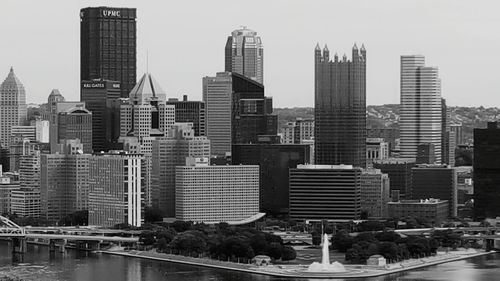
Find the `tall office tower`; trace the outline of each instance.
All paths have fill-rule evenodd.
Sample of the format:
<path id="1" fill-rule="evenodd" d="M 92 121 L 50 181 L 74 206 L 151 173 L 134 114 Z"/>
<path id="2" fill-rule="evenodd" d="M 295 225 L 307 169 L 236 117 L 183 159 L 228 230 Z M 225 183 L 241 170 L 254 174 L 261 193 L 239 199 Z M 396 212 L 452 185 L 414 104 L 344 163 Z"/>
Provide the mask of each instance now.
<path id="1" fill-rule="evenodd" d="M 223 157 L 230 155 L 231 151 L 231 144 L 256 142 L 259 135 L 276 135 L 277 131 L 277 116 L 272 114 L 272 98 L 264 96 L 264 86 L 242 75 L 235 73 L 219 73 L 214 77 L 203 77 L 203 97 L 206 107 L 207 136 L 211 142 L 211 151 L 213 155 Z"/>
<path id="2" fill-rule="evenodd" d="M 175 167 L 185 165 L 186 157 L 193 157 L 210 158 L 210 140 L 203 136 L 196 138 L 191 123 L 177 123 L 169 130 L 168 137 L 153 141 L 152 156 L 152 179 L 151 190 L 146 193 L 146 202 L 147 202 L 163 211 L 165 217 L 175 218 Z"/>
<path id="3" fill-rule="evenodd" d="M 236 165 L 240 164 L 245 165 L 259 165 L 260 175 L 260 211 L 276 216 L 287 215 L 289 210 L 289 183 L 288 179 L 289 175 L 289 168 L 295 168 L 300 164 L 305 164 L 309 163 L 310 157 L 310 146 L 306 144 L 280 144 L 279 139 L 275 140 L 268 136 L 261 136 L 257 143 L 247 144 L 234 144 L 232 151 L 232 164 Z"/>
<path id="4" fill-rule="evenodd" d="M 361 207 L 362 211 L 366 211 L 369 218 L 386 218 L 388 215 L 387 208 L 387 204 L 390 200 L 390 181 L 388 175 L 383 173 L 378 169 L 363 169 L 361 177 Z"/>
<path id="5" fill-rule="evenodd" d="M 119 81 L 121 85 L 121 97 L 127 98 L 136 81 L 136 8 L 89 7 L 80 10 L 80 24 L 81 77 L 81 81 L 97 79 L 102 79 L 114 81 Z"/>
<path id="6" fill-rule="evenodd" d="M 40 167 L 41 167 L 40 178 L 41 210 L 41 215 L 51 222 L 56 222 L 68 215 L 78 210 L 88 210 L 88 160 L 91 154 L 81 154 L 84 145 L 78 140 L 66 140 L 61 148 L 63 148 L 55 154 L 41 154 Z"/>
<path id="7" fill-rule="evenodd" d="M 0 86 L 0 145 L 4 148 L 8 148 L 10 144 L 11 132 L 11 126 L 25 125 L 27 118 L 27 111 L 25 90 L 23 85 L 14 73 L 12 66 L 7 77 Z"/>
<path id="8" fill-rule="evenodd" d="M 437 67 L 429 67 L 425 66 L 425 57 L 421 55 L 413 55 L 409 56 L 401 56 L 401 69 L 400 98 L 401 102 L 400 111 L 400 156 L 406 158 L 415 158 L 417 153 L 417 146 L 422 143 L 430 143 L 434 144 L 437 163 L 441 163 L 442 159 L 441 143 L 442 137 L 442 108 L 440 80 Z"/>
<path id="9" fill-rule="evenodd" d="M 11 142 L 9 149 L 9 158 L 10 162 L 9 168 L 11 172 L 18 172 L 20 167 L 20 162 L 21 156 L 25 155 L 29 155 L 37 151 L 43 151 L 45 145 L 23 138 L 14 138 Z"/>
<path id="10" fill-rule="evenodd" d="M 261 218 L 263 214 L 259 214 L 259 167 L 256 165 L 209 165 L 209 159 L 188 157 L 185 165 L 176 167 L 175 172 L 175 188 L 176 220 L 210 223 L 214 223 L 225 222 L 235 224 L 240 224 L 249 223 Z"/>
<path id="11" fill-rule="evenodd" d="M 455 159 L 456 139 L 455 132 L 451 130 L 451 124 L 450 126 L 451 118 L 451 112 L 450 108 L 446 104 L 446 100 L 442 97 L 442 117 L 441 124 L 442 122 L 441 130 L 442 138 L 441 142 L 442 162 L 443 164 L 447 164 L 451 166 L 455 166 Z"/>
<path id="12" fill-rule="evenodd" d="M 225 47 L 225 72 L 229 72 L 238 73 L 258 82 L 263 85 L 263 45 L 259 36 L 257 36 L 257 32 L 250 30 L 243 26 L 241 29 L 234 30 L 228 38 Z"/>
<path id="13" fill-rule="evenodd" d="M 175 107 L 171 105 L 166 105 L 166 94 L 154 78 L 149 73 L 145 73 L 140 80 L 130 92 L 128 104 L 121 104 L 120 109 L 120 141 L 125 143 L 129 141 L 139 141 L 141 151 L 138 153 L 151 153 L 153 139 L 157 137 L 164 137 L 167 131 L 175 122 Z"/>
<path id="14" fill-rule="evenodd" d="M 315 164 L 346 164 L 361 167 L 366 167 L 366 51 L 363 45 L 359 51 L 355 44 L 352 50 L 352 61 L 347 60 L 346 54 L 340 61 L 336 53 L 333 61 L 330 60 L 328 47 L 324 46 L 323 53 L 317 44 L 315 52 Z"/>
<path id="15" fill-rule="evenodd" d="M 35 150 L 31 153 L 20 157 L 19 177 L 20 179 L 20 189 L 12 192 L 11 195 L 11 213 L 15 213 L 19 216 L 24 217 L 39 217 L 41 209 L 40 200 L 40 151 Z"/>
<path id="16" fill-rule="evenodd" d="M 58 89 L 53 89 L 49 95 L 47 101 L 47 103 L 45 104 L 40 105 L 41 115 L 41 119 L 44 120 L 50 120 L 51 116 L 51 113 L 55 111 L 56 107 L 56 103 L 63 102 L 65 102 L 65 98 L 62 95 Z"/>
<path id="17" fill-rule="evenodd" d="M 459 124 L 451 124 L 450 127 L 450 131 L 455 133 L 455 142 L 457 146 L 461 144 L 465 144 L 465 142 L 463 138 L 463 128 L 461 123 Z"/>
<path id="18" fill-rule="evenodd" d="M 112 150 L 112 143 L 116 143 L 118 140 L 113 138 L 113 132 L 112 105 L 113 101 L 119 98 L 121 94 L 120 89 L 120 83 L 116 81 L 98 79 L 94 80 L 81 82 L 81 101 L 85 102 L 85 106 L 92 114 L 92 148 L 95 152 Z"/>
<path id="19" fill-rule="evenodd" d="M 449 204 L 449 217 L 457 217 L 457 173 L 455 169 L 446 165 L 436 165 L 422 164 L 412 168 L 412 177 L 413 199 L 427 199 L 432 198 L 444 200 L 447 200 Z"/>
<path id="20" fill-rule="evenodd" d="M 51 153 L 55 153 L 58 149 L 59 144 L 64 142 L 64 139 L 79 139 L 84 145 L 84 153 L 92 153 L 92 113 L 85 108 L 85 103 L 83 102 L 63 101 L 65 102 L 54 102 L 51 104 L 51 108 L 49 130 L 49 134 Z"/>
<path id="21" fill-rule="evenodd" d="M 362 169 L 351 165 L 298 165 L 297 168 L 291 168 L 289 171 L 289 186 L 290 198 L 289 196 L 290 219 L 302 221 L 309 220 L 353 220 L 360 219 L 361 211 L 361 177 Z"/>
<path id="22" fill-rule="evenodd" d="M 89 158 L 89 175 L 88 179 L 89 185 L 89 225 L 108 227 L 124 223 L 134 226 L 139 227 L 144 223 L 144 208 L 141 166 L 142 155 L 141 154 L 116 153 L 93 155 Z"/>
<path id="23" fill-rule="evenodd" d="M 474 192 L 474 215 L 477 220 L 488 218 L 494 218 L 500 216 L 500 161 L 497 160 L 500 159 L 500 129 L 497 122 L 488 122 L 487 129 L 474 128 L 474 145 L 473 166 L 474 176 L 473 174 Z"/>
<path id="24" fill-rule="evenodd" d="M 187 95 L 183 95 L 183 100 L 179 101 L 178 99 L 171 98 L 165 103 L 168 105 L 173 105 L 175 108 L 175 123 L 192 123 L 194 131 L 195 136 L 205 136 L 206 132 L 206 124 L 205 103 L 202 101 L 188 101 Z"/>
<path id="25" fill-rule="evenodd" d="M 381 160 L 389 158 L 389 143 L 385 142 L 383 138 L 367 138 L 366 141 L 366 154 L 367 166 L 371 166 L 372 165 L 374 160 Z"/>
<path id="26" fill-rule="evenodd" d="M 114 116 L 119 117 L 120 123 L 120 136 L 118 141 L 123 144 L 123 149 L 131 153 L 137 153 L 145 155 L 142 161 L 143 177 L 143 186 L 148 196 L 146 203 L 150 203 L 150 195 L 152 180 L 152 143 L 157 138 L 166 136 L 168 129 L 172 127 L 175 122 L 175 106 L 166 104 L 166 94 L 150 73 L 145 73 L 132 90 L 128 100 L 115 100 L 115 106 L 119 106 L 119 113 Z"/>
<path id="27" fill-rule="evenodd" d="M 390 181 L 390 189 L 391 193 L 394 191 L 398 191 L 401 197 L 405 199 L 412 199 L 412 189 L 411 170 L 416 164 L 413 158 L 408 159 L 400 158 L 390 158 L 382 160 L 373 160 L 373 168 L 380 169 L 382 173 L 388 174 Z"/>

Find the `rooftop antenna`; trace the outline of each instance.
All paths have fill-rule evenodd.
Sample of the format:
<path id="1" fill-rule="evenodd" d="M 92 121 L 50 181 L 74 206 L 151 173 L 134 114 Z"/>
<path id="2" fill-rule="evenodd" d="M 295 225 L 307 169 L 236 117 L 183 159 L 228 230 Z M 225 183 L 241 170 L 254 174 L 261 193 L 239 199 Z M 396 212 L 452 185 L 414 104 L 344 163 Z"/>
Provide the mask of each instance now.
<path id="1" fill-rule="evenodd" d="M 149 50 L 147 50 L 147 54 L 146 65 L 146 69 L 147 67 L 146 73 L 149 73 Z"/>
<path id="2" fill-rule="evenodd" d="M 243 25 L 240 25 L 240 28 L 245 29 L 247 29 L 247 26 Z"/>

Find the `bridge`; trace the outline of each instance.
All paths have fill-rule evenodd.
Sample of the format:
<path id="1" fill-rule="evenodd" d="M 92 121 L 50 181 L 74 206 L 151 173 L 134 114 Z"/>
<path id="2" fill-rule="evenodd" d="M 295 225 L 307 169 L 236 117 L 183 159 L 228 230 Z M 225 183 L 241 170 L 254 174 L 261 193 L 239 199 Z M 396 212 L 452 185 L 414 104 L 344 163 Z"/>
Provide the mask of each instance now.
<path id="1" fill-rule="evenodd" d="M 134 244 L 138 242 L 140 231 L 111 230 L 87 228 L 63 227 L 21 227 L 4 216 L 0 216 L 0 238 L 8 239 L 12 239 L 12 253 L 25 253 L 27 249 L 27 241 L 36 242 L 45 241 L 52 252 L 58 247 L 60 251 L 64 251 L 68 241 L 75 242 L 75 248 L 83 250 L 98 250 L 101 243 L 117 243 L 121 245 L 123 243 Z M 128 237 L 116 236 L 118 234 L 129 236 Z"/>

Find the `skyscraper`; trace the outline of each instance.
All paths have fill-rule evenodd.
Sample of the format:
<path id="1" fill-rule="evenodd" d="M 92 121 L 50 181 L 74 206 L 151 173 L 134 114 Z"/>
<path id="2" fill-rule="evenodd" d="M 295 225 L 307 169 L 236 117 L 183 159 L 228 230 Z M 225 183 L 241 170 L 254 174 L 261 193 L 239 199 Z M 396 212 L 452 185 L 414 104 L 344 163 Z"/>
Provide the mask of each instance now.
<path id="1" fill-rule="evenodd" d="M 168 99 L 166 105 L 175 105 L 175 123 L 184 123 L 189 122 L 193 124 L 193 128 L 195 136 L 205 136 L 206 132 L 206 121 L 205 106 L 205 102 L 201 101 L 189 101 L 187 95 L 183 95 L 183 99 L 181 102 L 177 99 Z"/>
<path id="2" fill-rule="evenodd" d="M 14 73 L 12 66 L 7 77 L 0 86 L 0 146 L 4 148 L 8 148 L 10 144 L 11 134 L 11 127 L 13 126 L 24 125 L 27 119 L 27 111 L 25 90 L 23 85 Z"/>
<path id="3" fill-rule="evenodd" d="M 250 30 L 243 26 L 241 29 L 234 30 L 227 40 L 225 50 L 225 71 L 238 73 L 258 82 L 263 85 L 263 46 L 260 38 L 255 31 Z"/>
<path id="4" fill-rule="evenodd" d="M 223 72 L 225 73 L 219 73 L 214 77 L 203 77 L 203 98 L 206 108 L 207 136 L 211 142 L 211 151 L 213 155 L 222 156 L 230 155 L 231 151 L 231 144 L 256 142 L 259 135 L 276 135 L 277 131 L 277 116 L 272 114 L 272 98 L 264 96 L 264 86 L 257 82 L 240 74 Z"/>
<path id="5" fill-rule="evenodd" d="M 497 122 L 489 122 L 486 129 L 474 128 L 474 135 L 473 175 L 474 191 L 474 215 L 476 219 L 493 218 L 500 216 L 500 154 L 500 129 Z"/>
<path id="6" fill-rule="evenodd" d="M 128 97 L 129 92 L 134 86 L 136 82 L 136 8 L 89 7 L 80 10 L 80 23 L 81 28 L 80 32 L 81 56 L 81 80 L 103 79 L 121 82 L 121 97 Z"/>
<path id="7" fill-rule="evenodd" d="M 315 51 L 315 164 L 346 164 L 361 167 L 366 167 L 366 51 L 363 45 L 359 51 L 355 44 L 352 50 L 352 61 L 347 60 L 345 53 L 340 61 L 337 54 L 334 55 L 334 61 L 330 60 L 328 47 L 324 46 L 323 53 L 317 44 Z"/>
<path id="8" fill-rule="evenodd" d="M 441 147 L 442 135 L 442 108 L 440 80 L 437 67 L 429 67 L 425 66 L 425 57 L 421 55 L 411 55 L 409 56 L 401 56 L 401 71 L 400 98 L 401 102 L 400 113 L 400 156 L 406 158 L 416 158 L 417 150 L 417 146 L 422 143 L 432 143 L 435 148 L 436 163 L 441 163 L 442 157 Z"/>
<path id="9" fill-rule="evenodd" d="M 110 144 L 117 141 L 117 139 L 113 139 L 113 126 L 111 110 L 112 102 L 120 97 L 120 83 L 116 81 L 98 79 L 94 80 L 81 82 L 81 101 L 85 103 L 86 108 L 92 113 L 92 149 L 96 152 L 103 151 L 107 151 L 112 148 Z"/>

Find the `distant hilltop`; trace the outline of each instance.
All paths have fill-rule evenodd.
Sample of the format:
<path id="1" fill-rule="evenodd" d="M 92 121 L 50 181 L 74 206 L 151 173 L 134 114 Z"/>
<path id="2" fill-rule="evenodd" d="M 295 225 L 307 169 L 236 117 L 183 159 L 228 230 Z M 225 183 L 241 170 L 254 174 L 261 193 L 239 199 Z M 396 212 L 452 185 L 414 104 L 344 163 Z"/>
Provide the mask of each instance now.
<path id="1" fill-rule="evenodd" d="M 500 108 L 492 107 L 488 108 L 482 107 L 472 107 L 450 106 L 451 116 L 451 124 L 462 124 L 463 128 L 464 137 L 466 140 L 472 138 L 472 132 L 473 128 L 485 128 L 488 121 L 498 120 L 500 117 Z M 385 127 L 390 128 L 398 128 L 399 116 L 399 104 L 387 104 L 385 105 L 371 105 L 367 106 L 367 126 L 374 128 L 381 128 Z M 314 118 L 314 108 L 310 107 L 295 107 L 293 108 L 275 108 L 273 113 L 278 115 L 279 123 L 279 129 L 288 122 L 293 122 L 297 117 L 302 118 Z"/>

